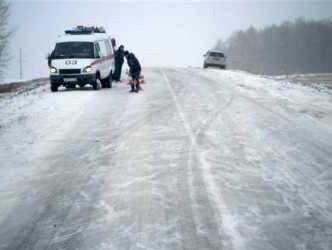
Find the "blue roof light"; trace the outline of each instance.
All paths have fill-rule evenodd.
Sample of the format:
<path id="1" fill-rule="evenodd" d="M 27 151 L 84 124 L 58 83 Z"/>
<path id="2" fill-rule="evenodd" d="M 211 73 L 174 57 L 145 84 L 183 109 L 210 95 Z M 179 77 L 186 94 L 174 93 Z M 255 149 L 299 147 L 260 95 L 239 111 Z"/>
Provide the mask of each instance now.
<path id="1" fill-rule="evenodd" d="M 78 26 L 74 28 L 69 30 L 65 30 L 65 34 L 78 35 L 88 34 L 97 33 L 106 33 L 105 29 L 102 27 L 93 27 L 95 26 L 88 27 L 82 26 Z"/>

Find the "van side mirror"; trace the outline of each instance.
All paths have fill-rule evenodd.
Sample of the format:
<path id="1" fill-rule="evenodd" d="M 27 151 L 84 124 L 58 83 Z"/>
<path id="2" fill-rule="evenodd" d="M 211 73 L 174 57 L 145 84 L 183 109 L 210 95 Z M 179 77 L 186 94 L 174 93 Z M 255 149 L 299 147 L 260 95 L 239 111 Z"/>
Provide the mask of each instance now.
<path id="1" fill-rule="evenodd" d="M 53 66 L 51 65 L 52 63 L 52 54 L 48 53 L 46 55 L 46 59 L 49 67 Z"/>
<path id="2" fill-rule="evenodd" d="M 53 58 L 53 53 L 47 53 L 46 56 L 47 61 L 48 60 L 52 60 Z"/>

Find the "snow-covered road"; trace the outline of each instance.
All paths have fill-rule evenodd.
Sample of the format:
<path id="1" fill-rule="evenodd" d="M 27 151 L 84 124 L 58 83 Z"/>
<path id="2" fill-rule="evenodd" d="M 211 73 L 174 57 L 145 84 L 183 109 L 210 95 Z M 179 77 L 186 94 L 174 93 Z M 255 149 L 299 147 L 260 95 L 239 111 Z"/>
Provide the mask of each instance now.
<path id="1" fill-rule="evenodd" d="M 183 69 L 171 68 L 167 69 L 151 68 L 144 71 L 147 82 L 143 92 L 138 94 L 128 93 L 128 85 L 113 83 L 113 89 L 61 91 L 52 94 L 46 85 L 17 96 L 0 98 L 0 249 L 59 249 L 167 249 L 288 250 L 332 250 L 332 97 L 325 91 L 275 81 L 241 72 L 189 68 Z"/>

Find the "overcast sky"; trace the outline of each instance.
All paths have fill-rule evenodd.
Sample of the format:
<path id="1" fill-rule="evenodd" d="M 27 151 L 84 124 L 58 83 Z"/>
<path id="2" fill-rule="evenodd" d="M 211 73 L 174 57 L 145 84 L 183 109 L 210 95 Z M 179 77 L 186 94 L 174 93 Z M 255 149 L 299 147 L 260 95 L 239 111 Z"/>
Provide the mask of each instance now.
<path id="1" fill-rule="evenodd" d="M 201 66 L 204 52 L 214 46 L 218 38 L 226 39 L 234 31 L 247 28 L 251 25 L 258 28 L 273 24 L 278 24 L 287 20 L 292 21 L 299 17 L 313 19 L 332 18 L 332 1 L 248 1 L 197 1 L 193 2 L 187 1 L 151 1 L 147 2 L 137 1 L 91 1 L 87 0 L 47 1 L 25 1 L 9 0 L 11 7 L 10 27 L 16 31 L 12 39 L 9 52 L 12 58 L 8 68 L 7 79 L 19 79 L 19 48 L 23 48 L 23 77 L 27 79 L 49 75 L 45 56 L 53 48 L 57 35 L 62 34 L 65 29 L 81 24 L 104 26 L 109 34 L 117 39 L 118 43 L 124 44 L 126 49 L 133 51 L 144 66 Z"/>

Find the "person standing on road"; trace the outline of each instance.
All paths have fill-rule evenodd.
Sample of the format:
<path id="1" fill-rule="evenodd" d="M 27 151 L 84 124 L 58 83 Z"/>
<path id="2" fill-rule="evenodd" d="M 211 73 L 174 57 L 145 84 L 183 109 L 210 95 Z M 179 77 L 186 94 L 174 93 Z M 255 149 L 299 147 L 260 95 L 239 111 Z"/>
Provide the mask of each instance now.
<path id="1" fill-rule="evenodd" d="M 124 62 L 124 46 L 122 45 L 120 45 L 118 50 L 115 53 L 115 71 L 113 75 L 114 80 L 118 82 L 122 80 L 121 79 L 122 66 Z"/>
<path id="2" fill-rule="evenodd" d="M 125 51 L 124 54 L 126 58 L 129 68 L 129 73 L 132 78 L 133 83 L 131 85 L 131 92 L 138 92 L 140 89 L 140 83 L 139 79 L 141 71 L 141 66 L 138 60 L 134 54 L 127 51 Z"/>

